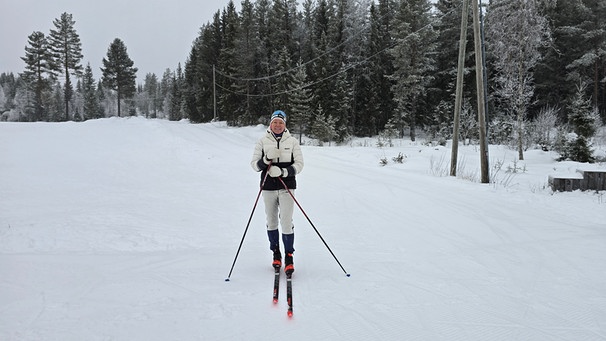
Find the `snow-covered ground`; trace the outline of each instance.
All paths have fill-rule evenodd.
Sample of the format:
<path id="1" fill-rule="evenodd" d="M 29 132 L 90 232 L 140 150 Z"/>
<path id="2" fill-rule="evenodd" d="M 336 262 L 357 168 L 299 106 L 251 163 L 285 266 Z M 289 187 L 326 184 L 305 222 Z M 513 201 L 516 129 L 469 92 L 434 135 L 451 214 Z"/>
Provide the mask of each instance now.
<path id="1" fill-rule="evenodd" d="M 252 171 L 249 164 L 255 142 L 265 127 L 231 128 L 222 123 L 200 124 L 156 120 L 111 118 L 80 123 L 0 123 L 0 340 L 493 340 L 606 340 L 606 199 L 603 192 L 552 193 L 546 184 L 549 173 L 573 173 L 584 166 L 572 162 L 556 163 L 552 152 L 527 151 L 525 161 L 515 161 L 517 152 L 493 145 L 489 153 L 494 182 L 480 185 L 477 146 L 460 146 L 460 178 L 447 177 L 451 148 L 426 146 L 406 140 L 396 141 L 393 147 L 378 148 L 374 139 L 358 139 L 345 146 L 302 146 L 306 165 L 298 180 L 297 199 L 351 277 L 346 276 L 302 213 L 297 209 L 293 319 L 287 318 L 284 281 L 279 304 L 271 303 L 273 273 L 266 237 L 262 202 L 257 206 L 230 281 L 225 282 L 258 192 L 259 174 Z M 391 160 L 402 152 L 404 163 Z"/>

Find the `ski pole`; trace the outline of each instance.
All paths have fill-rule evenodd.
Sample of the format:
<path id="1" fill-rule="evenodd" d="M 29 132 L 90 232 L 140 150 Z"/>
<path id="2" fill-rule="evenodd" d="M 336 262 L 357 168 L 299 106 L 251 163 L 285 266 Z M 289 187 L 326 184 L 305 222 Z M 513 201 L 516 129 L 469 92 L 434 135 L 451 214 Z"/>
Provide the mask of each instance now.
<path id="1" fill-rule="evenodd" d="M 258 201 L 263 189 L 263 187 L 268 175 L 267 171 L 266 173 L 261 184 L 260 188 L 255 201 L 244 232 L 238 248 L 234 259 L 229 273 L 225 281 L 230 281 L 230 278 L 236 262 L 242 246 L 246 235 L 248 230 L 257 205 Z M 267 169 L 269 170 L 269 167 L 271 167 L 271 162 L 270 162 Z"/>
<path id="2" fill-rule="evenodd" d="M 348 278 L 351 275 L 346 271 L 329 246 L 310 219 L 299 203 L 294 196 L 281 177 L 277 177 L 281 182 L 301 211 L 308 221 L 319 237 L 331 254 L 335 260 L 341 268 Z"/>

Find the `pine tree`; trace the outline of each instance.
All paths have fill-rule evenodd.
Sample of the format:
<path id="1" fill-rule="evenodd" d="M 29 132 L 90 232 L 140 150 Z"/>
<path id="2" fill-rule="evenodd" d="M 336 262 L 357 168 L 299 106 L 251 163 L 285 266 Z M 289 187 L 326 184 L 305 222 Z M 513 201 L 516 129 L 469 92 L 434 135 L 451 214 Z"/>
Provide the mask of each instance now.
<path id="1" fill-rule="evenodd" d="M 73 74 L 80 76 L 82 72 L 82 66 L 80 63 L 83 56 L 81 52 L 81 44 L 79 36 L 74 27 L 75 23 L 71 14 L 63 13 L 59 19 L 55 19 L 53 23 L 56 29 L 50 29 L 50 44 L 55 60 L 56 70 L 62 73 L 65 79 L 63 98 L 64 96 L 65 120 L 70 120 L 69 109 L 69 103 L 72 98 L 73 92 L 72 82 L 70 76 Z"/>
<path id="2" fill-rule="evenodd" d="M 48 41 L 43 33 L 38 31 L 31 34 L 28 38 L 28 45 L 25 49 L 25 56 L 20 58 L 25 62 L 25 70 L 21 75 L 23 79 L 34 93 L 33 100 L 33 110 L 32 115 L 29 119 L 32 121 L 39 121 L 47 119 L 48 112 L 47 108 L 48 104 L 44 97 L 49 97 L 53 80 L 54 72 L 53 57 L 48 45 Z"/>
<path id="3" fill-rule="evenodd" d="M 126 45 L 117 37 L 110 45 L 107 53 L 107 57 L 102 60 L 104 67 L 101 68 L 103 74 L 102 81 L 104 86 L 117 92 L 117 97 L 118 117 L 121 117 L 121 100 L 133 97 L 136 91 L 136 85 L 135 83 L 137 68 L 133 67 L 134 63 L 128 55 Z"/>

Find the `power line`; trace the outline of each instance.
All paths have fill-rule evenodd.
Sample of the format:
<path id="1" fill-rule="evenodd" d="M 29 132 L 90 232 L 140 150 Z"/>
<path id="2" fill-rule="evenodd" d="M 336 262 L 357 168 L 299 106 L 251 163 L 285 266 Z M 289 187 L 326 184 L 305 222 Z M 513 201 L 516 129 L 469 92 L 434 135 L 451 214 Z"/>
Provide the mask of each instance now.
<path id="1" fill-rule="evenodd" d="M 350 64 L 344 68 L 340 69 L 334 73 L 323 78 L 297 88 L 266 94 L 253 94 L 240 92 L 229 89 L 218 84 L 216 86 L 225 91 L 237 95 L 252 97 L 272 97 L 291 93 L 312 86 L 316 85 L 333 78 L 341 74 L 357 67 L 365 63 L 375 57 L 383 53 L 397 45 L 399 43 L 394 41 L 390 45 L 374 54 L 356 62 Z M 362 29 L 356 34 L 324 53 L 311 60 L 290 69 L 268 76 L 256 78 L 239 78 L 227 75 L 215 69 L 217 73 L 225 77 L 238 82 L 264 81 L 268 81 L 272 79 L 295 71 L 331 53 L 338 48 L 348 42 L 362 32 Z M 432 27 L 434 23 L 431 22 L 406 36 L 405 39 L 426 29 Z M 437 18 L 439 22 L 446 16 L 454 12 L 454 9 L 453 9 Z"/>

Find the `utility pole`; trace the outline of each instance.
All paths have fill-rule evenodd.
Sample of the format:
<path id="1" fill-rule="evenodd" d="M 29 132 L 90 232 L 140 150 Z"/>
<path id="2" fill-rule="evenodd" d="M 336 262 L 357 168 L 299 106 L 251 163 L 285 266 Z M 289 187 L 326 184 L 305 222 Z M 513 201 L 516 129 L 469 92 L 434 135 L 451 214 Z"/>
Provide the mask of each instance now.
<path id="1" fill-rule="evenodd" d="M 479 17 L 479 7 L 478 0 L 473 0 L 472 6 L 473 12 L 474 40 L 474 44 L 476 71 L 477 102 L 478 118 L 480 142 L 480 155 L 481 177 L 481 183 L 489 183 L 489 176 L 488 153 L 486 131 L 486 120 L 484 86 L 483 57 L 483 53 L 481 41 L 481 35 Z"/>
<path id="2" fill-rule="evenodd" d="M 464 66 L 466 46 L 466 42 L 469 8 L 469 0 L 463 0 L 462 9 L 461 26 L 459 46 L 458 65 L 457 74 L 455 106 L 453 124 L 453 138 L 451 154 L 451 161 L 450 176 L 456 176 L 458 152 L 459 129 L 461 106 L 462 108 L 462 102 L 464 71 Z"/>
<path id="3" fill-rule="evenodd" d="M 215 70 L 215 66 L 213 63 L 213 98 L 214 112 L 213 121 L 214 123 L 217 119 L 217 114 L 216 95 L 216 87 Z"/>

